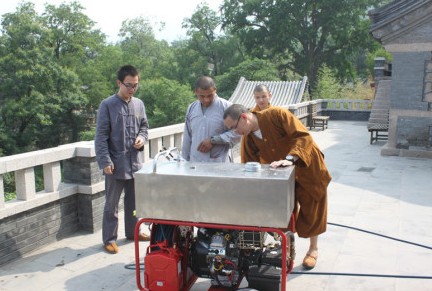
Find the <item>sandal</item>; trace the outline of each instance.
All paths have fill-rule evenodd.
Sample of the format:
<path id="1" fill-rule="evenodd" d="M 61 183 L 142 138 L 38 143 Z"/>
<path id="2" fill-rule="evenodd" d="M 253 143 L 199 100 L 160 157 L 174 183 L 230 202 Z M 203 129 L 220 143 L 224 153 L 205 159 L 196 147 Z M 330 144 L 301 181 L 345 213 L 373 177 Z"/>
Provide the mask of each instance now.
<path id="1" fill-rule="evenodd" d="M 302 264 L 304 269 L 309 270 L 313 269 L 315 267 L 317 260 L 317 256 L 313 256 L 307 253 L 304 259 Z"/>

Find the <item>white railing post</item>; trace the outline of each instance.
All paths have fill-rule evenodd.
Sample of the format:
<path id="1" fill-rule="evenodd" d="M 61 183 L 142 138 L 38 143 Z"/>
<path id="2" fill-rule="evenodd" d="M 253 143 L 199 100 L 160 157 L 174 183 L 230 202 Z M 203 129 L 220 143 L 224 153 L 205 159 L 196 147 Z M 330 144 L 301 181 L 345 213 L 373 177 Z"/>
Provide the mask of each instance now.
<path id="1" fill-rule="evenodd" d="M 168 149 L 169 148 L 174 147 L 175 145 L 174 135 L 171 134 L 171 135 L 163 137 L 163 146 Z"/>
<path id="2" fill-rule="evenodd" d="M 35 198 L 35 179 L 34 168 L 33 167 L 20 170 L 15 171 L 15 177 L 16 195 L 17 199 L 27 201 Z"/>
<path id="3" fill-rule="evenodd" d="M 60 162 L 55 162 L 51 163 L 45 164 L 43 166 L 44 184 L 45 192 L 51 192 L 58 191 L 61 183 L 61 171 Z"/>
<path id="4" fill-rule="evenodd" d="M 163 149 L 162 140 L 162 138 L 160 137 L 153 139 L 150 140 L 150 157 L 152 158 Z"/>
<path id="5" fill-rule="evenodd" d="M 182 142 L 183 132 L 179 133 L 174 134 L 174 146 L 181 150 L 182 146 Z"/>
<path id="6" fill-rule="evenodd" d="M 328 105 L 328 108 L 333 109 L 335 109 L 336 105 L 335 106 L 335 101 L 332 99 L 326 101 L 329 101 L 327 102 L 331 104 Z"/>
<path id="7" fill-rule="evenodd" d="M 149 142 L 146 142 L 144 146 L 143 155 L 143 159 L 144 163 L 148 162 L 150 159 L 150 147 Z"/>

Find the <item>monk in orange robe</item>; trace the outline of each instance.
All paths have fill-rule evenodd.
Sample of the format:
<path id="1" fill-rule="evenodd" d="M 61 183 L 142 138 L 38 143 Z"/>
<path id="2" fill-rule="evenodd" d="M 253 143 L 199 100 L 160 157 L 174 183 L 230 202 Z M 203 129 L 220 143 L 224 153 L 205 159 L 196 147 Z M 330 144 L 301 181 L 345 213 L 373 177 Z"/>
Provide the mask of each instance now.
<path id="1" fill-rule="evenodd" d="M 270 100 L 272 96 L 272 95 L 267 86 L 263 84 L 260 84 L 255 87 L 253 92 L 256 105 L 251 111 L 251 112 L 255 112 L 263 110 L 268 108 L 271 107 Z"/>
<path id="2" fill-rule="evenodd" d="M 330 175 L 326 167 L 323 154 L 313 140 L 307 129 L 289 110 L 279 107 L 270 107 L 261 111 L 249 112 L 247 108 L 239 104 L 233 104 L 224 112 L 224 120 L 225 126 L 243 135 L 241 146 L 241 163 L 252 162 L 258 162 L 262 164 L 269 164 L 273 167 L 295 165 L 295 197 L 299 207 L 295 208 L 296 218 L 296 231 L 300 237 L 310 238 L 310 244 L 309 249 L 303 261 L 304 268 L 311 269 L 315 267 L 318 254 L 318 235 L 326 231 L 327 219 L 327 187 L 331 179 Z"/>

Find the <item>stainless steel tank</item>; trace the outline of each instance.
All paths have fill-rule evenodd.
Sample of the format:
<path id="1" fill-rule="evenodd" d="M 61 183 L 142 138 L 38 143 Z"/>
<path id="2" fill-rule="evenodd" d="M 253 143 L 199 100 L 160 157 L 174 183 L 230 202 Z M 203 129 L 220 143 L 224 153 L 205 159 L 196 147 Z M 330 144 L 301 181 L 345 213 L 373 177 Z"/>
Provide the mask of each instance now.
<path id="1" fill-rule="evenodd" d="M 148 163 L 135 175 L 136 206 L 137 216 L 141 218 L 147 218 L 225 224 L 285 228 L 289 223 L 294 204 L 294 167 L 272 169 L 267 165 L 263 165 L 256 171 L 245 170 L 245 164 L 231 163 L 194 163 L 181 161 L 156 162 Z"/>

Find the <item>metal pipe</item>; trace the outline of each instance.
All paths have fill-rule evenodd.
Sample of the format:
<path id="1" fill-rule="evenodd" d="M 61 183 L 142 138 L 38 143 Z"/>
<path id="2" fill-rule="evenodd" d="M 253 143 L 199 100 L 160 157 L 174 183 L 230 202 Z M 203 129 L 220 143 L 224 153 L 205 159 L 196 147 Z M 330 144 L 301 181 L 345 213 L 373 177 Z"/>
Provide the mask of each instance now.
<path id="1" fill-rule="evenodd" d="M 156 173 L 157 166 L 157 162 L 160 157 L 162 156 L 166 156 L 171 155 L 171 152 L 176 151 L 177 151 L 177 154 L 179 157 L 180 153 L 177 147 L 172 147 L 168 149 L 160 152 L 156 154 L 156 155 L 153 160 L 153 173 Z M 179 161 L 180 161 L 180 158 L 176 159 Z"/>

